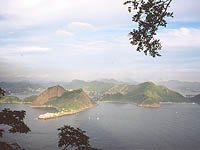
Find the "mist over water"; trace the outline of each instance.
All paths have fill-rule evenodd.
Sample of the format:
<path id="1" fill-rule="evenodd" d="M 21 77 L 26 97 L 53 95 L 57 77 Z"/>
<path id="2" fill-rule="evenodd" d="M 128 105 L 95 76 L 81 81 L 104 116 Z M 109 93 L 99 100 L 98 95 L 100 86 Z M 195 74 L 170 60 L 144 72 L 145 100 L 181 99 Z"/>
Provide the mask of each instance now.
<path id="1" fill-rule="evenodd" d="M 53 150 L 58 149 L 57 144 L 58 140 L 57 131 L 58 128 L 64 125 L 69 125 L 80 128 L 86 131 L 86 133 L 90 138 L 90 144 L 94 147 L 104 150 L 177 150 L 195 150 L 199 149 L 200 137 L 200 105 L 184 104 L 163 105 L 159 108 L 144 108 L 129 104 L 121 104 L 100 102 L 99 105 L 85 111 L 76 114 L 48 120 L 38 120 L 37 117 L 41 114 L 47 112 L 55 112 L 55 109 L 38 109 L 29 107 L 27 104 L 0 104 L 0 111 L 4 108 L 10 108 L 14 110 L 26 110 L 26 116 L 25 121 L 32 131 L 28 134 L 9 134 L 5 131 L 3 139 L 12 143 L 17 142 L 24 148 L 28 150 L 34 150 L 38 149 L 49 150 Z"/>

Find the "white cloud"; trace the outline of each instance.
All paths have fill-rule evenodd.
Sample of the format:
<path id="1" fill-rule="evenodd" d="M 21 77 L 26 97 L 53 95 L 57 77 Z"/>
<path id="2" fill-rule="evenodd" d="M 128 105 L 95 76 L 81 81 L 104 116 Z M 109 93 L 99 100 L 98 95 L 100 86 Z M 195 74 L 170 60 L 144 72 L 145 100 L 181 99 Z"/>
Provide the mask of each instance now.
<path id="1" fill-rule="evenodd" d="M 90 30 L 94 30 L 98 29 L 94 26 L 88 23 L 80 22 L 73 22 L 67 25 L 69 26 L 67 27 L 69 30 L 76 31 L 80 31 Z"/>
<path id="2" fill-rule="evenodd" d="M 70 37 L 74 36 L 74 34 L 65 30 L 57 30 L 56 33 L 57 35 L 61 35 L 65 36 Z"/>
<path id="3" fill-rule="evenodd" d="M 21 52 L 44 52 L 49 51 L 49 48 L 46 48 L 34 46 L 30 46 L 28 47 L 18 47 L 14 50 Z"/>
<path id="4" fill-rule="evenodd" d="M 80 0 L 75 1 L 73 0 L 30 0 L 1 0 L 0 11 L 4 19 L 1 21 L 0 25 L 5 27 L 9 27 L 22 28 L 28 26 L 38 25 L 46 23 L 59 22 L 57 21 L 66 22 L 70 22 L 73 20 L 94 20 L 91 22 L 96 22 L 105 23 L 113 21 L 120 18 L 119 16 L 127 15 L 127 10 L 125 6 L 123 6 L 123 0 Z"/>
<path id="5" fill-rule="evenodd" d="M 165 47 L 198 47 L 199 49 L 200 45 L 200 29 L 196 28 L 180 28 L 178 29 L 170 29 L 164 30 L 158 34 L 158 36 L 161 40 L 162 45 Z"/>
<path id="6" fill-rule="evenodd" d="M 0 27 L 9 28 L 7 27 L 16 28 L 23 28 L 28 26 L 41 25 L 48 23 L 61 22 L 65 22 L 63 23 L 74 21 L 88 22 L 94 24 L 98 24 L 98 26 L 107 25 L 125 25 L 129 24 L 130 26 L 131 20 L 130 15 L 127 11 L 127 6 L 123 6 L 124 0 L 75 0 L 77 1 L 71 0 L 56 0 L 58 1 L 52 0 L 1 0 L 0 5 L 1 18 Z M 184 5 L 182 0 L 173 0 L 171 5 L 171 9 L 174 13 L 175 18 L 172 20 L 187 21 L 200 21 L 200 10 L 199 8 L 200 2 L 197 0 L 184 1 Z"/>
<path id="7" fill-rule="evenodd" d="M 12 52 L 46 52 L 50 50 L 51 49 L 37 46 L 4 46 L 6 47 L 2 47 L 0 48 L 1 52 L 7 53 Z"/>
<path id="8" fill-rule="evenodd" d="M 9 32 L 7 33 L 9 34 L 14 34 L 16 32 L 11 32 L 13 31 Z"/>
<path id="9" fill-rule="evenodd" d="M 174 16 L 173 20 L 180 21 L 200 21 L 200 11 L 199 7 L 200 5 L 200 1 L 198 0 L 188 0 L 183 2 L 183 0 L 172 0 L 171 6 L 169 10 L 170 10 L 174 12 Z"/>

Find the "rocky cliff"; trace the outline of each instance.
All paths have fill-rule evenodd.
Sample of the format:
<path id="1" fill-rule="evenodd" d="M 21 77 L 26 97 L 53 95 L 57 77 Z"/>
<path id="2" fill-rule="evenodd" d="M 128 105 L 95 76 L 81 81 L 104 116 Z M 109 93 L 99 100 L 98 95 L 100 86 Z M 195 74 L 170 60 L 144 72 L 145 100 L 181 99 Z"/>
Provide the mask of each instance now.
<path id="1" fill-rule="evenodd" d="M 47 102 L 50 98 L 54 97 L 58 97 L 60 96 L 65 92 L 67 91 L 62 87 L 58 85 L 56 86 L 54 86 L 49 88 L 43 92 L 32 102 L 31 106 L 40 106 Z"/>

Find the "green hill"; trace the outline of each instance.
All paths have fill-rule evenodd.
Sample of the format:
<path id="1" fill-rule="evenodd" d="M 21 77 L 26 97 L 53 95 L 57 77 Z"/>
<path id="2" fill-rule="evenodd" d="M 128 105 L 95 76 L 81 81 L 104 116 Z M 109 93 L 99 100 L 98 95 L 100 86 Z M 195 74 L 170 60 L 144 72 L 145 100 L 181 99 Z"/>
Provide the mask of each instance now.
<path id="1" fill-rule="evenodd" d="M 37 100 L 35 99 L 39 96 L 35 95 L 33 95 L 28 97 L 27 97 L 23 99 L 23 102 L 30 103 L 31 103 L 35 100 Z"/>
<path id="2" fill-rule="evenodd" d="M 90 107 L 94 104 L 92 101 L 85 92 L 81 89 L 70 91 L 65 90 L 64 88 L 58 85 L 49 88 L 43 92 L 32 102 L 31 106 L 36 107 L 53 107 L 57 109 L 59 111 L 70 111 L 82 109 Z"/>
<path id="3" fill-rule="evenodd" d="M 33 101 L 31 105 L 34 106 L 40 106 L 47 102 L 50 98 L 58 96 L 61 96 L 66 90 L 62 87 L 58 85 L 56 86 L 50 87 L 44 91 Z"/>
<path id="4" fill-rule="evenodd" d="M 19 103 L 23 101 L 18 98 L 19 97 L 12 96 L 5 96 L 0 99 L 0 103 Z"/>
<path id="5" fill-rule="evenodd" d="M 91 100 L 88 96 L 82 89 L 77 89 L 79 90 L 67 91 L 64 93 L 59 97 L 54 97 L 49 99 L 48 102 L 44 103 L 44 105 L 50 106 L 54 107 L 58 109 L 58 111 L 70 111 L 77 110 L 88 107 L 92 106 L 93 104 Z"/>
<path id="6" fill-rule="evenodd" d="M 34 101 L 37 97 L 37 95 L 32 95 L 34 96 L 30 96 L 23 99 L 24 100 L 17 98 L 19 97 L 13 96 L 5 96 L 0 99 L 0 103 L 32 103 L 32 101 Z"/>
<path id="7" fill-rule="evenodd" d="M 158 86 L 151 82 L 147 82 L 137 85 L 127 85 L 125 89 L 120 92 L 112 94 L 105 94 L 101 99 L 101 100 L 106 101 L 126 102 L 137 103 L 135 104 L 142 105 L 149 105 L 160 104 L 160 102 L 185 102 L 186 100 L 183 96 L 178 93 L 171 90 L 163 86 Z"/>

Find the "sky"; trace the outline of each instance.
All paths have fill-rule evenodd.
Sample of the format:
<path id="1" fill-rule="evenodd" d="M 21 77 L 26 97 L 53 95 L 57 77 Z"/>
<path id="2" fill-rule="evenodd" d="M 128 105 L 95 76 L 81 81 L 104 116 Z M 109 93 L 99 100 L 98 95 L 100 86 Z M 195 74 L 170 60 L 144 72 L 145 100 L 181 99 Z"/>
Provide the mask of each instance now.
<path id="1" fill-rule="evenodd" d="M 26 80 L 49 81 L 70 81 L 74 79 L 88 80 L 109 79 L 143 81 L 152 81 L 156 82 L 161 81 L 174 80 L 200 82 L 200 8 L 200 1 L 196 0 L 185 1 L 181 0 L 173 0 L 169 9 L 174 12 L 174 19 L 167 19 L 168 23 L 166 28 L 159 28 L 157 37 L 161 39 L 162 46 L 161 57 L 154 58 L 135 51 L 136 47 L 130 45 L 128 33 L 138 26 L 131 21 L 131 14 L 127 10 L 127 6 L 122 5 L 125 0 L 34 0 L 0 0 L 0 81 L 15 81 Z"/>

